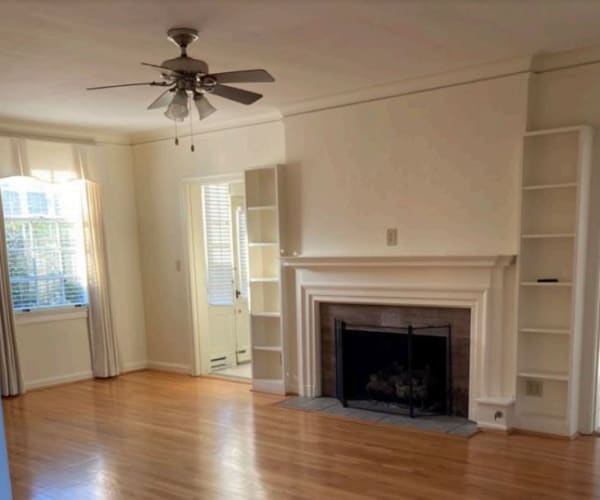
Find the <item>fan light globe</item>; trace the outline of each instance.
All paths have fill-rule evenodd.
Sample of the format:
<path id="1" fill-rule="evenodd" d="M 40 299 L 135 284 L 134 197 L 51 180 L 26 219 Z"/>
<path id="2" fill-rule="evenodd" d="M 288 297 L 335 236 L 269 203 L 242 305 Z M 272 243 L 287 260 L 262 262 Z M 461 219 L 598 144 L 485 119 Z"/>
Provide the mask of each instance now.
<path id="1" fill-rule="evenodd" d="M 193 99 L 199 115 L 200 120 L 206 118 L 216 111 L 216 110 L 208 101 L 203 94 L 195 93 Z"/>
<path id="2" fill-rule="evenodd" d="M 188 96 L 186 90 L 180 89 L 175 92 L 175 94 L 164 115 L 168 118 L 175 121 L 182 122 L 187 117 L 189 113 L 188 104 Z"/>

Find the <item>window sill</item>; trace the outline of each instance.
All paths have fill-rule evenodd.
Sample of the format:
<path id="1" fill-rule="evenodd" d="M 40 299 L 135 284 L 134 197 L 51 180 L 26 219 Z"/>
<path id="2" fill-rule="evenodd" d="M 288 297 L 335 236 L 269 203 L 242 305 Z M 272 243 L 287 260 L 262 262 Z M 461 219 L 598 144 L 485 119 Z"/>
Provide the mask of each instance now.
<path id="1" fill-rule="evenodd" d="M 18 325 L 48 322 L 81 319 L 87 319 L 88 315 L 88 309 L 87 305 L 82 307 L 71 307 L 51 308 L 39 310 L 35 310 L 26 312 L 18 311 L 14 312 L 15 323 Z"/>

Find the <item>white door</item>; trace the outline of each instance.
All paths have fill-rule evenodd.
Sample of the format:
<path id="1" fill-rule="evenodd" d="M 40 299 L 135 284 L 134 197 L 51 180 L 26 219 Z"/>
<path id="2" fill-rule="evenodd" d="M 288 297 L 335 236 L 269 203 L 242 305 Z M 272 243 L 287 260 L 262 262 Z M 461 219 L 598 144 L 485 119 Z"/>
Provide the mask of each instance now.
<path id="1" fill-rule="evenodd" d="M 231 200 L 228 184 L 208 184 L 203 186 L 203 208 L 206 273 L 206 284 L 208 308 L 208 325 L 209 371 L 213 371 L 223 368 L 236 365 L 236 339 L 234 307 L 235 303 L 234 272 L 234 259 L 231 212 Z"/>
<path id="2" fill-rule="evenodd" d="M 234 284 L 235 286 L 234 307 L 236 350 L 236 357 L 237 363 L 248 362 L 251 358 L 249 313 L 248 300 L 248 253 L 247 240 L 246 217 L 244 205 L 244 198 L 240 196 L 231 196 L 231 216 L 233 229 L 234 265 Z"/>

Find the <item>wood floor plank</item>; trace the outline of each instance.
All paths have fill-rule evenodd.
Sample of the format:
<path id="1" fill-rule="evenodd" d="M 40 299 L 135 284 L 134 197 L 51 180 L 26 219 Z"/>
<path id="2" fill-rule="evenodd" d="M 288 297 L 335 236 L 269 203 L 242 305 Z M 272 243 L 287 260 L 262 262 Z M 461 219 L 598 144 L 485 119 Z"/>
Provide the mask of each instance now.
<path id="1" fill-rule="evenodd" d="M 471 440 L 273 406 L 282 398 L 251 392 L 246 384 L 149 371 L 126 374 L 115 380 L 87 381 L 36 391 L 3 402 L 10 465 L 15 499 L 274 499 L 465 499 L 600 498 L 600 445 L 597 437 L 583 437 L 570 441 L 518 435 L 479 434 Z"/>

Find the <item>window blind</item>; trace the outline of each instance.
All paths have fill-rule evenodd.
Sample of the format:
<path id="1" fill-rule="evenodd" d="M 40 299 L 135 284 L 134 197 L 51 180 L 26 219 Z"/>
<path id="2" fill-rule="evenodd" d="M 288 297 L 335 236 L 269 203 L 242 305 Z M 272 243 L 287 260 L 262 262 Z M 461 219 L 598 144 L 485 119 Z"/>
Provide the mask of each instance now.
<path id="1" fill-rule="evenodd" d="M 248 259 L 247 229 L 246 218 L 246 211 L 239 207 L 236 212 L 238 236 L 238 265 L 241 297 L 248 299 L 249 264 Z"/>
<path id="2" fill-rule="evenodd" d="M 0 183 L 5 223 L 5 231 L 13 308 L 17 310 L 25 310 L 87 304 L 87 288 L 85 254 L 83 240 L 81 201 L 81 185 L 77 183 L 57 185 L 47 184 L 28 178 L 3 179 Z"/>
<path id="3" fill-rule="evenodd" d="M 233 258 L 231 216 L 231 207 L 229 189 L 227 184 L 203 185 L 203 209 L 204 215 L 207 292 L 209 305 L 218 306 L 233 305 L 234 290 L 233 285 Z"/>

